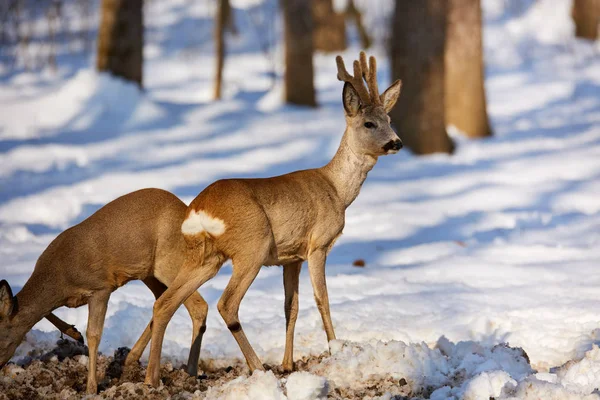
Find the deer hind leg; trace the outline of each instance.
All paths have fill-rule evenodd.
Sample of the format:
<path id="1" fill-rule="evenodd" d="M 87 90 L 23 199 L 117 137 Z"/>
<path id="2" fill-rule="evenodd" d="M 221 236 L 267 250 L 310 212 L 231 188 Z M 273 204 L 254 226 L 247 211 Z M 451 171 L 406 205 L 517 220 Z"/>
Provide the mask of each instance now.
<path id="1" fill-rule="evenodd" d="M 284 265 L 284 271 L 283 278 L 284 282 L 285 298 L 286 333 L 286 342 L 284 356 L 282 365 L 284 371 L 289 372 L 293 371 L 294 367 L 293 358 L 293 351 L 294 331 L 299 309 L 298 305 L 299 287 L 299 278 L 302 262 Z"/>
<path id="2" fill-rule="evenodd" d="M 318 249 L 311 253 L 308 258 L 308 267 L 317 307 L 321 315 L 328 342 L 336 339 L 331 318 L 325 272 L 326 256 L 326 252 L 322 249 Z"/>
<path id="3" fill-rule="evenodd" d="M 255 370 L 264 370 L 262 363 L 254 351 L 246 337 L 239 320 L 238 312 L 241 301 L 260 270 L 263 263 L 254 259 L 251 261 L 242 261 L 233 259 L 233 274 L 218 303 L 218 309 L 228 328 L 233 335 L 239 346 L 246 360 L 251 372 Z"/>
<path id="4" fill-rule="evenodd" d="M 198 376 L 198 365 L 203 335 L 206 330 L 206 322 L 208 311 L 208 304 L 200 294 L 196 291 L 194 291 L 191 296 L 185 300 L 184 305 L 188 311 L 192 320 L 193 327 L 192 332 L 192 340 L 187 365 L 187 373 L 191 376 Z"/>
<path id="5" fill-rule="evenodd" d="M 151 347 L 148 367 L 146 372 L 145 383 L 156 387 L 159 383 L 159 376 L 161 349 L 165 331 L 168 323 L 178 307 L 200 287 L 205 282 L 212 278 L 218 271 L 222 264 L 222 261 L 213 256 L 202 265 L 198 267 L 198 260 L 197 255 L 188 256 L 173 282 L 160 298 L 154 303 Z"/>
<path id="6" fill-rule="evenodd" d="M 111 293 L 108 289 L 103 291 L 95 292 L 90 298 L 88 302 L 89 313 L 86 333 L 88 344 L 89 355 L 88 376 L 86 390 L 87 394 L 95 394 L 97 390 L 97 363 L 98 347 L 101 339 L 108 301 Z"/>

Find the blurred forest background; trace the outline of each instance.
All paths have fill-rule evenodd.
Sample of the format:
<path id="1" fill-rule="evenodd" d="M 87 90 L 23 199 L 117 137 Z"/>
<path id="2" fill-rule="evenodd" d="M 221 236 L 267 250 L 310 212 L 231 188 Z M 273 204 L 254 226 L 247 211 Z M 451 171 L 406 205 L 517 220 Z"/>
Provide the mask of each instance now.
<path id="1" fill-rule="evenodd" d="M 273 83 L 283 75 L 285 102 L 318 108 L 313 60 L 315 52 L 334 53 L 344 51 L 354 38 L 363 50 L 375 46 L 385 50 L 391 63 L 391 79 L 403 79 L 403 93 L 392 115 L 393 123 L 405 143 L 415 154 L 452 153 L 454 146 L 447 132 L 449 125 L 471 139 L 493 135 L 487 113 L 484 79 L 485 73 L 482 43 L 482 12 L 480 0 L 427 0 L 419 1 L 397 0 L 282 0 L 242 1 L 243 7 L 238 9 L 228 0 L 188 0 L 205 9 L 205 18 L 196 21 L 185 40 L 188 53 L 213 51 L 215 55 L 213 99 L 217 101 L 222 98 L 229 41 L 239 41 L 242 35 L 262 52 L 270 64 Z M 0 5 L 0 59 L 5 69 L 56 69 L 58 65 L 80 59 L 75 55 L 88 54 L 94 56 L 97 69 L 136 83 L 141 89 L 144 85 L 144 41 L 146 35 L 168 35 L 168 32 L 145 31 L 144 20 L 153 17 L 152 9 L 159 0 L 4 0 Z M 577 37 L 597 40 L 600 17 L 600 0 L 573 0 L 571 13 Z M 524 11 L 536 0 L 504 0 L 516 15 Z M 283 57 L 285 67 L 281 75 L 276 69 L 278 55 Z M 276 49 L 280 36 L 284 45 L 282 53 Z"/>

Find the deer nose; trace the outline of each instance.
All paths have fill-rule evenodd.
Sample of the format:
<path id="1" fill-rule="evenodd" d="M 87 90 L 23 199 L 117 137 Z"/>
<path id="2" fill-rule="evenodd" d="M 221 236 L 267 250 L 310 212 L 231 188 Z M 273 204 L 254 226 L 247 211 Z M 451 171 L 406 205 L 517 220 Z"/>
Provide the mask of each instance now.
<path id="1" fill-rule="evenodd" d="M 399 139 L 395 139 L 397 140 L 390 140 L 383 148 L 383 150 L 387 152 L 392 151 L 399 151 L 403 146 L 403 144 L 401 140 Z"/>

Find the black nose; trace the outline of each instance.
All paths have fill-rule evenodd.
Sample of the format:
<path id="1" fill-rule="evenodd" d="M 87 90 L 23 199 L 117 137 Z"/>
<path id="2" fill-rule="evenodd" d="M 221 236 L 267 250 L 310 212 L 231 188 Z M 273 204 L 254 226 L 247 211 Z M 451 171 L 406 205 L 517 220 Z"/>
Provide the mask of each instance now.
<path id="1" fill-rule="evenodd" d="M 383 150 L 387 152 L 390 151 L 396 151 L 400 150 L 403 146 L 402 141 L 399 139 L 395 140 L 392 140 L 387 143 L 386 144 L 383 148 Z"/>

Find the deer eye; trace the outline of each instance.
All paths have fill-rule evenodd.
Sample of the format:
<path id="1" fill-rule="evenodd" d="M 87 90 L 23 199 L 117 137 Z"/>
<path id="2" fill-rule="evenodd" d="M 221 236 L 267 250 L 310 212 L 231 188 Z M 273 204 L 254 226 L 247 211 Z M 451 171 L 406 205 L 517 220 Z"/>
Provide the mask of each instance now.
<path id="1" fill-rule="evenodd" d="M 370 122 L 365 122 L 364 124 L 364 128 L 365 127 L 369 129 L 372 129 L 376 127 L 376 125 L 374 123 Z"/>

